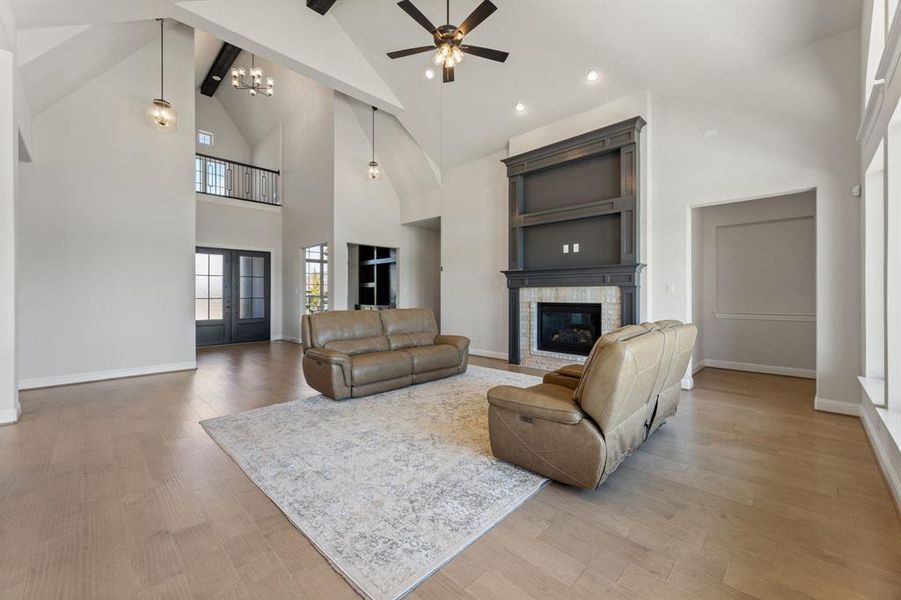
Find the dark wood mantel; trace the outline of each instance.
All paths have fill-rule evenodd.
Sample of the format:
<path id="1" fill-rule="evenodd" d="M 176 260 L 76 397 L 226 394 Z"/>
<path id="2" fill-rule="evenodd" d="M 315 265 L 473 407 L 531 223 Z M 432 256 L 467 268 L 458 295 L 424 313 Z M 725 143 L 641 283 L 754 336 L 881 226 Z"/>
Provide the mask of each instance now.
<path id="1" fill-rule="evenodd" d="M 622 292 L 622 324 L 636 323 L 639 318 L 640 271 L 646 266 L 639 263 L 640 133 L 646 123 L 639 115 L 630 119 L 547 146 L 504 159 L 509 180 L 509 269 L 504 271 L 509 292 L 509 361 L 517 365 L 520 360 L 519 333 L 519 290 L 524 287 L 587 286 L 619 286 Z M 574 244 L 579 244 L 579 252 L 574 251 Z"/>

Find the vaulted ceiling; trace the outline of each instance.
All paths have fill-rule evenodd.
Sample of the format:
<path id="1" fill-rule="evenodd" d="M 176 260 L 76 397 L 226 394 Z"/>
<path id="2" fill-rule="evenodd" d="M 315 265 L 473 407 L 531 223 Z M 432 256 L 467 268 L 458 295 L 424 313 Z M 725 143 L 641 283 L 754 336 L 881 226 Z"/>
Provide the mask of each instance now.
<path id="1" fill-rule="evenodd" d="M 390 60 L 385 52 L 429 44 L 429 34 L 390 0 L 367 1 L 339 0 L 331 11 L 405 107 L 398 119 L 438 163 L 442 156 L 445 168 L 503 148 L 511 136 L 642 89 L 660 90 L 712 77 L 769 59 L 860 25 L 861 3 L 857 0 L 641 0 L 493 0 L 499 9 L 465 38 L 467 43 L 510 51 L 510 58 L 503 64 L 469 56 L 456 68 L 456 81 L 447 85 L 423 75 L 432 66 L 430 53 Z M 444 0 L 412 0 L 435 25 L 445 22 Z M 450 0 L 450 21 L 458 25 L 481 0 Z M 591 86 L 585 80 L 585 73 L 592 67 L 599 70 L 602 78 Z M 511 109 L 518 100 L 526 104 L 527 110 L 519 115 Z"/>
<path id="2" fill-rule="evenodd" d="M 509 137 L 637 91 L 673 88 L 736 71 L 860 25 L 861 0 L 640 0 L 494 0 L 499 10 L 466 37 L 468 43 L 510 51 L 510 58 L 503 64 L 468 56 L 458 67 L 454 84 L 425 79 L 424 71 L 432 66 L 429 53 L 391 61 L 385 52 L 429 43 L 429 34 L 390 0 L 338 0 L 327 16 L 321 16 L 306 8 L 304 0 L 257 0 L 253 3 L 224 0 L 79 0 L 13 0 L 21 37 L 31 38 L 33 48 L 22 73 L 39 109 L 51 104 L 85 76 L 69 78 L 52 70 L 58 62 L 41 54 L 55 49 L 55 57 L 73 57 L 68 74 L 102 65 L 135 49 L 140 41 L 153 38 L 152 17 L 169 16 L 262 55 L 282 69 L 292 69 L 359 100 L 396 114 L 402 126 L 436 163 L 447 168 L 503 148 Z M 443 0 L 412 0 L 436 25 L 445 21 Z M 450 19 L 456 25 L 477 6 L 480 0 L 451 0 Z M 587 69 L 598 68 L 602 77 L 592 85 L 584 80 Z M 248 125 L 247 137 L 252 139 L 268 122 Z M 520 114 L 511 109 L 520 100 L 528 107 Z M 218 49 L 211 43 L 207 60 L 211 61 Z"/>

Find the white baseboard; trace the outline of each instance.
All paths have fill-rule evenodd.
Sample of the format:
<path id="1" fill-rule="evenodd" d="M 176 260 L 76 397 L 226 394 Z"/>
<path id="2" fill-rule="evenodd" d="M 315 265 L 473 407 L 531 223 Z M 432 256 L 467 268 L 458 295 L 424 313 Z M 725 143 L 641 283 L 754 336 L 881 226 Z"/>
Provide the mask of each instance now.
<path id="1" fill-rule="evenodd" d="M 815 409 L 821 411 L 859 417 L 861 412 L 861 405 L 858 403 L 828 399 L 817 396 L 815 398 Z"/>
<path id="2" fill-rule="evenodd" d="M 21 408 L 14 409 L 8 409 L 0 410 L 0 425 L 7 425 L 17 423 L 21 415 Z"/>
<path id="3" fill-rule="evenodd" d="M 888 451 L 884 443 L 883 436 L 879 435 L 879 427 L 885 427 L 873 420 L 880 419 L 878 415 L 874 416 L 871 410 L 861 407 L 860 415 L 863 426 L 880 467 L 894 500 L 898 511 L 901 516 L 901 474 L 894 469 Z"/>
<path id="4" fill-rule="evenodd" d="M 63 375 L 39 378 L 24 379 L 19 381 L 19 389 L 24 390 L 114 379 L 196 369 L 196 361 L 184 361 L 186 362 L 173 363 L 140 367 Z"/>
<path id="5" fill-rule="evenodd" d="M 469 353 L 472 355 L 483 357 L 492 358 L 503 360 L 508 360 L 509 358 L 508 354 L 504 352 L 499 352 L 495 351 L 485 350 L 470 348 Z"/>
<path id="6" fill-rule="evenodd" d="M 812 379 L 816 379 L 816 374 L 815 370 L 779 366 L 720 360 L 707 358 L 695 365 L 694 372 L 704 367 L 718 368 L 732 370 L 770 374 L 796 377 Z"/>
<path id="7" fill-rule="evenodd" d="M 296 344 L 300 344 L 302 343 L 300 339 L 295 338 L 287 336 L 277 336 L 272 338 L 272 341 L 284 341 Z"/>

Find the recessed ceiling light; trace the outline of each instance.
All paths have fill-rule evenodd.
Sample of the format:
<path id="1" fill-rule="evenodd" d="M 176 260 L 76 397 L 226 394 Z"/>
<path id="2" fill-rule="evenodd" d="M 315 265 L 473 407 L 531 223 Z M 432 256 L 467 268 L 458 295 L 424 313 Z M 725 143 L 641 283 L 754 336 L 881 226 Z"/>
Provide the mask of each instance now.
<path id="1" fill-rule="evenodd" d="M 519 113 L 523 113 L 526 109 L 526 105 L 522 102 L 520 101 L 515 104 L 513 108 L 515 112 Z"/>
<path id="2" fill-rule="evenodd" d="M 430 80 L 434 78 L 435 74 L 433 70 L 428 68 L 425 72 L 425 77 Z"/>
<path id="3" fill-rule="evenodd" d="M 590 83 L 594 83 L 600 78 L 600 74 L 598 70 L 594 68 L 592 68 L 587 71 L 586 76 L 586 81 Z"/>

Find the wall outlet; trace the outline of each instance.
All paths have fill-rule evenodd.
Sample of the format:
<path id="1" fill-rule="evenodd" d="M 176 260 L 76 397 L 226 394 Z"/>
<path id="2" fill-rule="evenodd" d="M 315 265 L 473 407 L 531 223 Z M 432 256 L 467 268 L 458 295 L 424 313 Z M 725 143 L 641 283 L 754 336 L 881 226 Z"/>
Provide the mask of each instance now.
<path id="1" fill-rule="evenodd" d="M 580 244 L 578 243 L 574 243 L 573 246 L 573 251 L 574 253 L 578 253 L 580 250 Z"/>
<path id="2" fill-rule="evenodd" d="M 666 293 L 671 294 L 675 294 L 676 292 L 676 284 L 674 283 L 666 283 L 664 287 Z"/>
<path id="3" fill-rule="evenodd" d="M 715 128 L 711 129 L 708 129 L 703 132 L 703 137 L 706 139 L 711 139 L 717 136 L 719 131 Z"/>
<path id="4" fill-rule="evenodd" d="M 569 244 L 564 244 L 563 247 L 563 253 L 565 254 L 569 253 Z"/>

